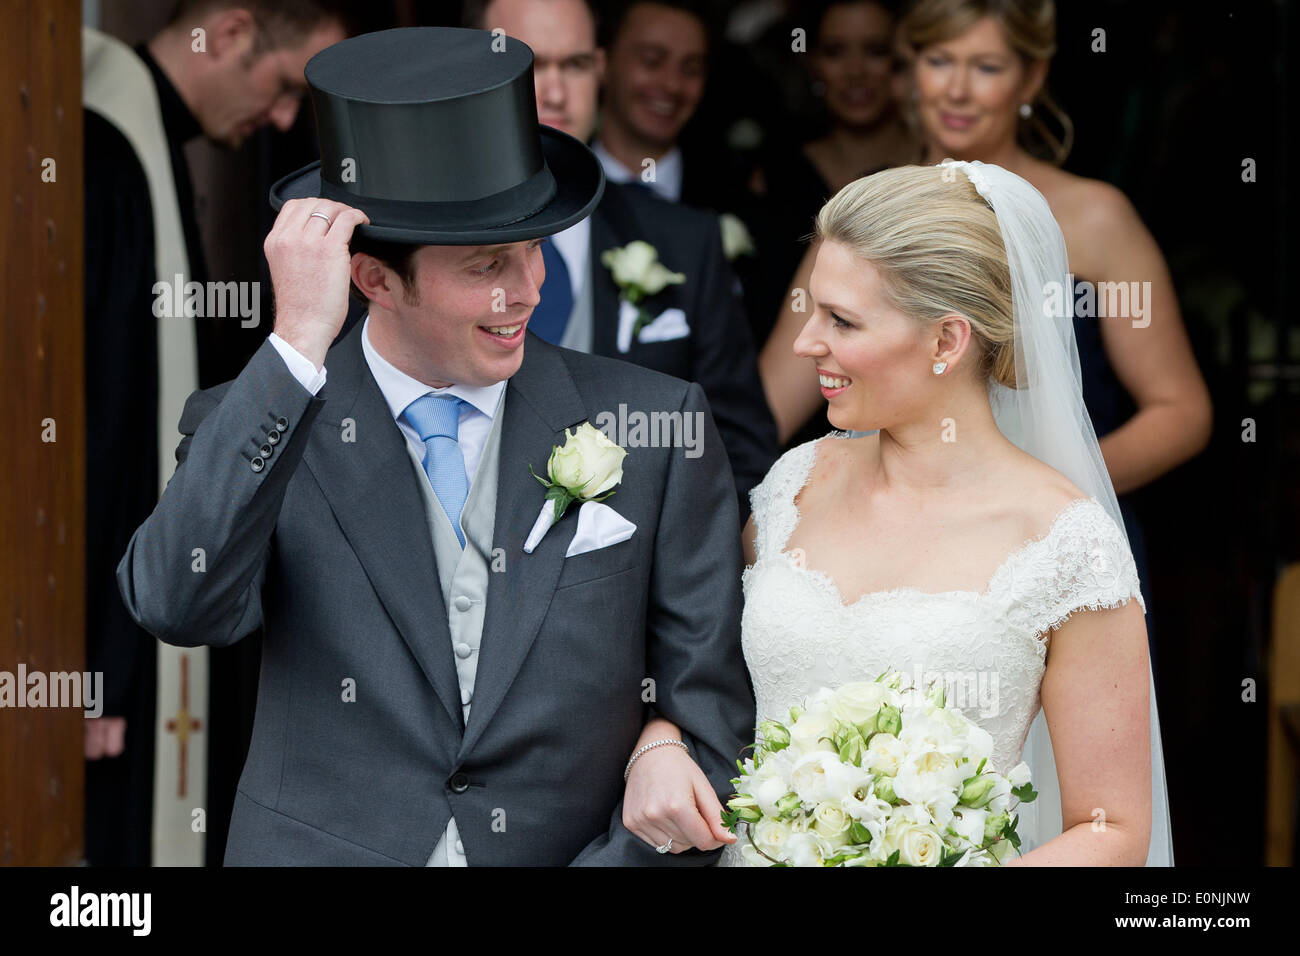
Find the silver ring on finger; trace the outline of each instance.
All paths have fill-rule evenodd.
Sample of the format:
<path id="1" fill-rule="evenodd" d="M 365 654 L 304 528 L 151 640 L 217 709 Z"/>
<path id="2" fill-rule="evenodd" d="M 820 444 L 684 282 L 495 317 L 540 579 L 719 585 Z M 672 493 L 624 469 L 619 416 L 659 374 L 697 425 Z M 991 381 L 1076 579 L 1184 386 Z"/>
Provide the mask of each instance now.
<path id="1" fill-rule="evenodd" d="M 332 223 L 332 219 L 324 213 L 317 211 L 313 211 L 308 218 L 315 217 L 323 219 L 327 224 L 327 230 Z"/>
<path id="2" fill-rule="evenodd" d="M 656 846 L 655 849 L 659 854 L 665 854 L 671 851 L 673 840 L 670 836 L 667 843 L 661 846 Z"/>

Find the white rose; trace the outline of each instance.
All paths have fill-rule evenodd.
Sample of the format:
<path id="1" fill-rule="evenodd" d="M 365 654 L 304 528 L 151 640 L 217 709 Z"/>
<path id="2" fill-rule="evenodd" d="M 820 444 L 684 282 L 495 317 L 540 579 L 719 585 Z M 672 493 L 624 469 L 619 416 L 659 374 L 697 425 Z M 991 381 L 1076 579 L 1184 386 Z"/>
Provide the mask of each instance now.
<path id="1" fill-rule="evenodd" d="M 837 690 L 831 701 L 831 710 L 838 719 L 855 724 L 862 724 L 874 716 L 886 699 L 885 688 L 874 682 L 856 682 L 844 685 Z"/>
<path id="2" fill-rule="evenodd" d="M 588 422 L 583 422 L 577 429 L 567 433 L 564 445 L 554 450 L 548 463 L 548 473 L 552 481 L 583 498 L 598 497 L 622 481 L 622 462 L 627 452 Z"/>
<path id="3" fill-rule="evenodd" d="M 636 285 L 640 287 L 652 263 L 657 260 L 657 252 L 651 244 L 642 240 L 636 240 L 624 246 L 605 250 L 601 256 L 602 263 L 611 269 L 616 283 L 620 286 Z"/>
<path id="4" fill-rule="evenodd" d="M 661 263 L 652 263 L 640 285 L 645 292 L 647 296 L 656 294 L 668 285 L 673 284 L 681 284 L 685 282 L 686 278 L 685 274 L 671 271 Z"/>
<path id="5" fill-rule="evenodd" d="M 899 862 L 906 863 L 912 866 L 937 866 L 942 856 L 943 841 L 937 830 L 933 826 L 913 824 L 903 828 L 896 838 L 896 847 L 900 852 Z"/>
<path id="6" fill-rule="evenodd" d="M 836 801 L 825 801 L 817 806 L 813 815 L 813 831 L 827 840 L 833 849 L 845 845 L 848 841 L 848 833 L 851 821 L 849 817 Z"/>
<path id="7" fill-rule="evenodd" d="M 765 776 L 761 776 L 751 781 L 750 786 L 750 796 L 758 803 L 760 811 L 766 816 L 771 817 L 777 815 L 776 802 L 789 792 L 789 787 L 786 781 L 779 775 L 773 774 Z"/>
<path id="8" fill-rule="evenodd" d="M 641 290 L 647 295 L 652 295 L 660 291 L 668 284 L 679 284 L 685 282 L 685 275 L 673 272 L 658 262 L 657 250 L 650 244 L 642 240 L 635 240 L 623 247 L 606 250 L 601 254 L 601 262 L 611 269 L 616 284 L 622 288 L 632 287 Z"/>
<path id="9" fill-rule="evenodd" d="M 764 853 L 777 860 L 781 860 L 787 855 L 787 845 L 793 832 L 789 824 L 781 821 L 764 819 L 754 827 L 754 841 L 758 848 Z"/>
<path id="10" fill-rule="evenodd" d="M 817 711 L 807 711 L 790 728 L 791 744 L 802 754 L 824 751 L 834 753 L 834 746 L 827 740 L 819 740 L 823 737 L 830 737 L 832 728 L 831 721 L 828 715 Z"/>
<path id="11" fill-rule="evenodd" d="M 725 257 L 730 261 L 741 255 L 751 255 L 757 252 L 751 236 L 743 221 L 732 213 L 722 213 L 720 217 L 721 238 Z"/>

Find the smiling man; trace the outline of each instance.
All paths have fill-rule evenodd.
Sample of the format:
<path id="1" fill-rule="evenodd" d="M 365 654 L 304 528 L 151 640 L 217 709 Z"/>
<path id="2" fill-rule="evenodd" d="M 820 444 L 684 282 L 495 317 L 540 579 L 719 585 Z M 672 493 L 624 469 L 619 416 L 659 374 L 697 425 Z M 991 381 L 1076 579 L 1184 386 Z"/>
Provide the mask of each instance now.
<path id="1" fill-rule="evenodd" d="M 134 534 L 117 569 L 120 592 L 133 618 L 165 642 L 181 646 L 234 644 L 262 624 L 266 632 L 256 719 L 230 826 L 227 865 L 707 865 L 730 836 L 714 812 L 708 825 L 650 840 L 624 825 L 623 788 L 674 785 L 673 801 L 717 807 L 755 719 L 739 645 L 740 551 L 736 498 L 727 460 L 700 386 L 623 362 L 556 347 L 530 333 L 546 272 L 540 240 L 589 216 L 605 185 L 599 163 L 582 142 L 536 122 L 530 52 L 520 43 L 498 51 L 485 31 L 424 28 L 368 33 L 325 50 L 307 66 L 323 158 L 272 187 L 279 215 L 264 244 L 276 297 L 275 330 L 235 380 L 191 395 L 181 420 L 176 472 L 157 507 Z M 523 550 L 548 495 L 535 478 L 575 429 L 621 404 L 703 420 L 702 455 L 671 447 L 629 447 L 611 498 L 568 509 L 533 548 Z M 350 285 L 369 300 L 369 316 L 331 347 L 344 321 Z M 196 546 L 210 556 L 203 574 L 190 570 Z M 668 748 L 690 759 L 637 761 Z"/>

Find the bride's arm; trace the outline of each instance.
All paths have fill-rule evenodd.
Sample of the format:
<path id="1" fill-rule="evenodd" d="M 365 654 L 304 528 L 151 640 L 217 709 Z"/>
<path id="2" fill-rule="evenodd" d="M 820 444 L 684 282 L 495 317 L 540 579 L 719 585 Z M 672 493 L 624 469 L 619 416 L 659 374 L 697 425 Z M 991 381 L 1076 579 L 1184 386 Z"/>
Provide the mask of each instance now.
<path id="1" fill-rule="evenodd" d="M 737 838 L 724 828 L 721 821 L 722 807 L 707 776 L 686 751 L 675 745 L 665 745 L 650 750 L 637 757 L 628 776 L 623 806 L 623 825 L 634 834 L 654 846 L 662 846 L 672 837 L 672 852 L 677 853 L 692 847 L 711 851 L 726 843 L 733 843 Z M 681 740 L 681 730 L 670 721 L 657 716 L 648 721 L 637 742 L 636 751 L 646 744 L 666 739 Z"/>
<path id="2" fill-rule="evenodd" d="M 1061 866 L 1144 865 L 1150 842 L 1151 796 L 1149 670 L 1147 639 L 1142 608 L 1132 600 L 1118 608 L 1076 612 L 1067 623 L 1052 634 L 1046 670 L 1041 689 L 1042 702 L 1051 738 L 1060 787 L 1063 833 L 1008 865 Z"/>

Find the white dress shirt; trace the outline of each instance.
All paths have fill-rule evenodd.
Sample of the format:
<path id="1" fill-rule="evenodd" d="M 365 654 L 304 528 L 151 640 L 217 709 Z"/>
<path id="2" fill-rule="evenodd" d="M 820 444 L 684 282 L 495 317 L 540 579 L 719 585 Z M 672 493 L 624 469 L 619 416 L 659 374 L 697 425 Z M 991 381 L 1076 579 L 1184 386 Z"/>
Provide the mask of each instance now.
<path id="1" fill-rule="evenodd" d="M 451 394 L 464 400 L 460 413 L 458 439 L 465 462 L 467 482 L 472 483 L 502 392 L 506 385 L 505 380 L 486 387 L 461 385 L 433 388 L 400 371 L 376 351 L 368 335 L 369 315 L 363 320 L 362 341 L 363 354 L 399 428 L 419 460 L 423 461 L 426 449 L 417 432 L 402 416 L 408 405 L 425 394 Z M 268 338 L 283 357 L 289 369 L 303 386 L 315 396 L 326 380 L 326 369 L 317 370 L 312 362 L 273 332 Z"/>
<path id="2" fill-rule="evenodd" d="M 655 177 L 652 182 L 644 183 L 656 194 L 672 202 L 680 202 L 681 198 L 683 175 L 683 159 L 680 149 L 675 146 L 655 162 Z M 641 178 L 642 170 L 630 170 L 604 148 L 600 141 L 596 140 L 592 146 L 592 150 L 601 163 L 608 180 L 616 183 L 643 182 Z"/>

